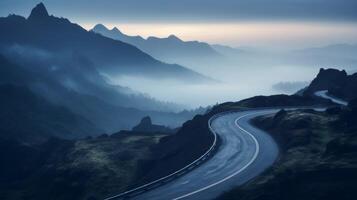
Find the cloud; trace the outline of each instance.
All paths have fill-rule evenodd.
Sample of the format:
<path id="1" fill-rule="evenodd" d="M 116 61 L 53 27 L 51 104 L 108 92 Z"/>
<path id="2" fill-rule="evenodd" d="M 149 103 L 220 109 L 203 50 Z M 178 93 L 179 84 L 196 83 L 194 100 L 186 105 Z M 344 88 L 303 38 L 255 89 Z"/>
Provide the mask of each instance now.
<path id="1" fill-rule="evenodd" d="M 357 1 L 353 0 L 238 0 L 182 0 L 178 1 L 156 0 L 145 1 L 139 0 L 108 0 L 104 1 L 98 0 L 93 0 L 89 3 L 85 0 L 80 0 L 74 1 L 66 0 L 58 1 L 44 0 L 44 2 L 52 13 L 62 16 L 69 16 L 74 19 L 91 20 L 96 19 L 127 22 L 134 21 L 190 21 L 194 20 L 199 21 L 255 20 L 316 20 L 339 21 L 357 21 Z M 20 0 L 2 0 L 0 3 L 0 14 L 5 15 L 11 12 L 20 12 L 20 14 L 28 14 L 30 9 L 39 1 L 35 0 L 29 0 L 25 2 Z"/>

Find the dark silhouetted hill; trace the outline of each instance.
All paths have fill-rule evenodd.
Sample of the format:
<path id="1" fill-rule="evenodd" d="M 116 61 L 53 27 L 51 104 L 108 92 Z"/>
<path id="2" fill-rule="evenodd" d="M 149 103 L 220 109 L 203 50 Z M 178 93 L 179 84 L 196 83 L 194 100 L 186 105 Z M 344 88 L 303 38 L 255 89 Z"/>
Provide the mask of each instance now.
<path id="1" fill-rule="evenodd" d="M 257 96 L 249 98 L 236 102 L 228 102 L 217 105 L 211 109 L 215 112 L 220 112 L 235 109 L 257 108 L 272 107 L 283 107 L 306 106 L 317 106 L 332 105 L 331 101 L 319 98 L 314 98 L 309 96 L 291 95 L 271 95 L 269 96 Z"/>
<path id="2" fill-rule="evenodd" d="M 29 20 L 34 21 L 38 20 L 42 20 L 48 17 L 49 17 L 49 15 L 46 8 L 45 7 L 43 3 L 40 3 L 36 5 L 35 8 L 33 8 L 29 17 L 28 18 Z"/>
<path id="3" fill-rule="evenodd" d="M 321 69 L 316 77 L 307 88 L 304 92 L 305 95 L 311 95 L 315 92 L 321 90 L 328 90 L 328 93 L 332 95 L 346 100 L 350 100 L 356 98 L 357 98 L 357 73 L 349 75 L 343 69 L 342 71 L 335 69 Z"/>

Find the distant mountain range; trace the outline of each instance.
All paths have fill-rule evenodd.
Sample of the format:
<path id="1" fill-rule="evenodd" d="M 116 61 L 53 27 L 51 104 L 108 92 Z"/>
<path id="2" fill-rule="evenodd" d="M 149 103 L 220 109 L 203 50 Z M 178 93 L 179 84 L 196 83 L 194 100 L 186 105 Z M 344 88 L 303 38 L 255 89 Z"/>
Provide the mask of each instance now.
<path id="1" fill-rule="evenodd" d="M 192 66 L 195 61 L 200 61 L 216 59 L 221 59 L 224 57 L 208 44 L 203 42 L 193 41 L 184 41 L 174 35 L 170 35 L 168 38 L 149 37 L 145 39 L 140 36 L 130 36 L 123 33 L 117 28 L 115 27 L 111 30 L 101 24 L 97 24 L 91 31 L 95 32 L 107 37 L 133 45 L 145 52 L 158 59 L 166 62 L 186 65 L 190 65 Z"/>
<path id="2" fill-rule="evenodd" d="M 89 59 L 94 65 L 97 70 L 113 77 L 129 75 L 155 79 L 173 79 L 181 81 L 194 83 L 212 81 L 212 80 L 198 73 L 176 64 L 166 64 L 153 58 L 132 45 L 116 40 L 111 39 L 95 33 L 87 31 L 78 25 L 71 23 L 68 19 L 55 17 L 49 15 L 44 5 L 40 2 L 32 11 L 30 15 L 27 19 L 21 16 L 13 15 L 0 18 L 0 48 L 3 49 L 14 44 L 47 50 L 59 54 L 79 54 Z"/>
<path id="3" fill-rule="evenodd" d="M 107 84 L 99 74 L 88 66 L 76 62 L 71 59 L 60 57 L 61 62 L 54 62 L 51 58 L 39 63 L 35 56 L 33 61 L 24 62 L 25 58 L 16 53 L 6 58 L 0 55 L 0 93 L 3 95 L 0 100 L 0 107 L 4 107 L 0 112 L 2 123 L 0 137 L 7 135 L 18 139 L 25 140 L 24 133 L 28 133 L 28 137 L 40 140 L 53 136 L 64 138 L 75 138 L 101 134 L 104 132 L 111 133 L 124 129 L 130 129 L 139 122 L 141 118 L 148 115 L 152 117 L 155 123 L 173 127 L 179 126 L 186 120 L 191 118 L 197 113 L 205 112 L 203 108 L 192 112 L 186 111 L 178 113 L 172 112 L 175 108 L 174 104 L 160 102 L 148 97 L 135 93 L 129 89 Z M 15 58 L 21 60 L 18 65 L 13 62 Z M 16 128 L 16 124 L 21 124 L 22 129 Z M 56 69 L 50 66 L 56 64 Z"/>
<path id="4" fill-rule="evenodd" d="M 303 63 L 309 65 L 317 65 L 327 67 L 325 66 L 332 67 L 338 67 L 343 68 L 347 70 L 356 70 L 357 60 L 356 56 L 357 54 L 357 44 L 333 44 L 329 45 L 320 47 L 310 48 L 301 49 L 289 52 L 288 59 L 295 61 L 293 62 Z"/>
<path id="5" fill-rule="evenodd" d="M 172 127 L 180 126 L 183 122 L 204 111 L 204 109 L 199 109 L 192 111 L 182 111 L 185 107 L 172 103 L 159 101 L 126 87 L 111 84 L 102 73 L 107 73 L 111 75 L 140 75 L 150 78 L 171 78 L 192 83 L 210 80 L 192 71 L 177 65 L 167 65 L 156 60 L 131 45 L 110 39 L 83 29 L 77 25 L 71 23 L 66 19 L 49 16 L 43 4 L 39 4 L 32 11 L 28 19 L 20 16 L 12 15 L 0 19 L 0 91 L 5 96 L 1 98 L 0 103 L 5 109 L 0 109 L 0 115 L 3 121 L 0 137 L 22 140 L 20 142 L 34 142 L 43 140 L 50 137 L 57 137 L 69 139 L 114 132 L 124 129 L 129 130 L 145 116 L 150 116 L 154 123 Z M 17 128 L 15 124 L 22 124 L 23 128 Z M 12 113 L 11 110 L 19 109 L 18 113 Z M 34 141 L 27 141 L 26 138 L 34 138 Z M 130 66 L 122 63 L 131 63 Z M 112 65 L 108 63 L 117 63 Z M 159 65 L 150 65 L 154 63 Z"/>
<path id="6" fill-rule="evenodd" d="M 309 48 L 308 48 L 300 50 L 295 51 L 295 52 L 300 53 L 308 53 L 315 56 L 341 56 L 347 58 L 345 59 L 356 57 L 357 53 L 357 44 L 335 44 L 331 45 L 321 47 Z"/>
<path id="7" fill-rule="evenodd" d="M 334 67 L 337 66 L 348 69 L 352 69 L 357 63 L 356 55 L 357 51 L 357 45 L 349 44 L 334 44 L 326 46 L 288 51 L 278 52 L 247 47 L 235 48 L 224 45 L 216 44 L 210 44 L 202 42 L 192 41 L 183 41 L 174 35 L 165 38 L 149 37 L 146 39 L 140 36 L 130 36 L 123 33 L 116 27 L 109 29 L 101 24 L 97 24 L 92 31 L 107 37 L 134 45 L 143 51 L 160 60 L 171 63 L 175 63 L 190 67 L 192 69 L 212 76 L 211 73 L 206 73 L 209 69 L 214 72 L 218 67 L 244 65 L 270 65 L 293 64 L 314 65 Z M 261 59 L 256 59 L 258 57 Z"/>
<path id="8" fill-rule="evenodd" d="M 214 50 L 227 57 L 236 57 L 238 55 L 246 53 L 246 51 L 242 49 L 236 48 L 235 48 L 228 46 L 217 44 L 213 44 L 215 45 L 211 45 L 211 46 Z"/>

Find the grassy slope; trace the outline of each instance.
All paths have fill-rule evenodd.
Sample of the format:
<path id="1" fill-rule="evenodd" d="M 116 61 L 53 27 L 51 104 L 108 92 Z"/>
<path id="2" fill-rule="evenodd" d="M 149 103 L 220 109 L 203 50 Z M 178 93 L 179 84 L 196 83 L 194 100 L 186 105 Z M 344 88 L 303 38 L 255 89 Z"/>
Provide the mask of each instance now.
<path id="1" fill-rule="evenodd" d="M 166 136 L 165 134 L 154 134 L 146 135 L 138 133 L 132 133 L 119 136 L 107 137 L 101 137 L 76 141 L 66 141 L 54 139 L 40 146 L 35 147 L 25 146 L 18 144 L 15 153 L 1 158 L 2 163 L 7 163 L 7 166 L 2 166 L 1 170 L 7 170 L 0 180 L 0 199 L 101 199 L 107 195 L 119 192 L 124 190 L 146 173 L 140 168 L 143 167 L 143 161 L 152 159 L 153 155 L 150 150 L 154 145 L 157 145 L 160 139 Z M 11 171 L 11 167 L 13 164 L 32 167 L 30 169 L 18 169 Z M 20 159 L 26 152 L 31 159 Z M 16 174 L 22 174 L 24 175 L 16 178 Z M 1 152 L 5 152 L 9 149 L 2 149 Z M 14 157 L 19 159 L 12 160 Z"/>

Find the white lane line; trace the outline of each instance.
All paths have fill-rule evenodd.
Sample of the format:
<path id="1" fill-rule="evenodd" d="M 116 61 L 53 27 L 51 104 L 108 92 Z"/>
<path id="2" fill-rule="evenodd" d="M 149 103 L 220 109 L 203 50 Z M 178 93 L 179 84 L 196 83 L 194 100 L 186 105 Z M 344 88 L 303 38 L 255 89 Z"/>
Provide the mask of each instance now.
<path id="1" fill-rule="evenodd" d="M 190 182 L 188 179 L 187 181 L 185 181 L 183 182 L 179 184 L 182 185 L 186 184 Z"/>
<path id="2" fill-rule="evenodd" d="M 240 169 L 234 173 L 214 183 L 199 189 L 181 196 L 179 197 L 174 198 L 173 200 L 177 200 L 182 199 L 184 198 L 200 192 L 208 189 L 217 185 L 230 179 L 243 171 L 251 165 L 256 159 L 259 153 L 259 144 L 256 138 L 249 132 L 240 126 L 238 123 L 239 120 L 250 115 L 254 115 L 260 113 L 265 113 L 263 112 L 254 112 L 256 113 L 252 113 L 244 115 L 240 117 L 235 120 L 235 125 L 241 130 L 245 133 L 249 135 L 253 140 L 255 144 L 256 150 L 251 160 L 244 166 Z"/>

